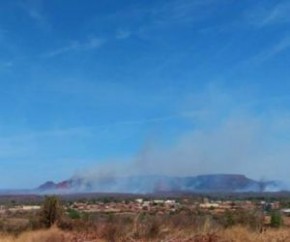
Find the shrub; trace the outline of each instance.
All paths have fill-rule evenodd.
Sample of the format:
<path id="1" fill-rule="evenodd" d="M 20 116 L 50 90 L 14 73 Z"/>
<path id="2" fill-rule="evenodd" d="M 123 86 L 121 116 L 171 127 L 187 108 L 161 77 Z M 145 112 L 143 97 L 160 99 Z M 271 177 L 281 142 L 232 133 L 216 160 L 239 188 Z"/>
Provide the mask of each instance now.
<path id="1" fill-rule="evenodd" d="M 242 209 L 234 211 L 227 210 L 222 216 L 215 216 L 215 220 L 221 225 L 227 228 L 237 225 L 242 225 L 250 228 L 254 230 L 258 229 L 262 226 L 263 222 L 263 217 L 260 211 L 249 211 Z"/>
<path id="2" fill-rule="evenodd" d="M 40 214 L 41 225 L 42 224 L 48 228 L 52 226 L 55 223 L 61 218 L 61 208 L 59 200 L 56 196 L 46 196 Z"/>
<path id="3" fill-rule="evenodd" d="M 271 220 L 270 223 L 271 227 L 275 228 L 279 228 L 283 223 L 283 221 L 281 213 L 277 211 L 273 211 L 275 212 L 272 212 L 271 216 Z"/>
<path id="4" fill-rule="evenodd" d="M 67 211 L 68 212 L 68 216 L 72 219 L 80 219 L 81 217 L 81 215 L 77 210 L 69 208 Z"/>

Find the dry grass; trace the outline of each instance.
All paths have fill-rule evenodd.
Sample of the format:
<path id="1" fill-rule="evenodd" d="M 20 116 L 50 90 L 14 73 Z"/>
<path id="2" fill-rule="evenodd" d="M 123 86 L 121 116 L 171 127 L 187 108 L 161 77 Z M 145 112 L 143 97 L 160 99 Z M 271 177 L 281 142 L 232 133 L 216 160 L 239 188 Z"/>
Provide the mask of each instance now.
<path id="1" fill-rule="evenodd" d="M 224 241 L 243 242 L 286 242 L 290 241 L 290 233 L 289 229 L 283 228 L 285 229 L 270 229 L 262 233 L 254 232 L 247 229 L 246 228 L 237 226 L 220 232 L 219 235 L 222 239 L 223 237 L 225 239 L 220 241 Z"/>
<path id="2" fill-rule="evenodd" d="M 0 241 L 3 242 L 61 242 L 70 241 L 70 236 L 64 232 L 63 232 L 56 228 L 52 228 L 48 230 L 43 230 L 27 232 L 22 233 L 20 236 L 11 236 L 7 235 L 7 236 L 4 235 L 0 236 Z"/>
<path id="3" fill-rule="evenodd" d="M 85 242 L 83 241 L 89 242 L 106 241 L 110 242 L 117 241 L 138 241 L 142 242 L 149 241 L 180 242 L 184 241 L 185 242 L 285 242 L 290 241 L 290 231 L 286 229 L 273 230 L 269 230 L 261 234 L 259 233 L 248 230 L 246 228 L 237 226 L 229 229 L 213 232 L 200 232 L 184 233 L 184 231 L 162 231 L 166 232 L 166 236 L 161 239 L 157 237 L 153 238 L 139 238 L 127 237 L 126 239 L 121 237 L 119 238 L 116 237 L 99 239 L 94 239 L 88 240 L 83 234 L 79 233 L 79 234 L 64 232 L 56 228 L 54 228 L 47 230 L 42 230 L 30 232 L 26 232 L 17 237 L 7 236 L 4 235 L 0 236 L 0 241 L 3 242 Z"/>
<path id="4" fill-rule="evenodd" d="M 269 230 L 265 232 L 261 233 L 251 231 L 243 227 L 238 226 L 232 228 L 213 232 L 211 231 L 193 231 L 190 233 L 183 231 L 171 230 L 164 230 L 157 233 L 167 232 L 166 235 L 161 238 L 154 234 L 153 238 L 148 237 L 144 238 L 135 238 L 131 236 L 126 238 L 117 236 L 115 237 L 99 239 L 94 238 L 90 239 L 84 234 L 80 233 L 77 234 L 73 232 L 64 232 L 56 228 L 52 228 L 48 230 L 42 230 L 30 232 L 26 232 L 17 237 L 0 235 L 0 241 L 3 242 L 98 242 L 96 241 L 103 242 L 107 241 L 110 242 L 128 241 L 143 242 L 148 241 L 155 242 L 159 241 L 168 242 L 286 242 L 290 241 L 290 231 L 287 229 Z"/>
<path id="5" fill-rule="evenodd" d="M 177 216 L 167 220 L 163 218 L 144 216 L 146 217 L 138 216 L 130 220 L 126 219 L 114 218 L 107 221 L 96 221 L 91 224 L 82 224 L 78 223 L 70 230 L 65 231 L 55 227 L 45 230 L 39 230 L 21 233 L 19 236 L 4 235 L 0 235 L 0 242 L 98 242 L 147 242 L 211 242 L 290 242 L 290 230 L 285 227 L 280 229 L 271 229 L 269 228 L 261 233 L 257 230 L 250 229 L 246 226 L 235 226 L 226 229 L 216 225 L 209 219 L 200 220 L 196 221 L 189 216 Z"/>
<path id="6" fill-rule="evenodd" d="M 88 240 L 80 234 L 79 237 L 74 234 L 65 233 L 57 229 L 44 230 L 24 233 L 18 237 L 1 236 L 0 239 L 1 242 L 64 242 L 68 242 L 101 241 L 138 241 L 142 242 L 149 241 L 180 242 L 224 242 L 285 242 L 290 241 L 290 232 L 282 229 L 278 230 L 270 230 L 262 234 L 252 232 L 244 228 L 240 227 L 236 227 L 218 232 L 214 234 L 210 233 L 196 234 L 194 233 L 190 235 L 185 234 L 181 232 L 177 233 L 170 233 L 164 238 L 162 240 L 158 238 L 127 238 L 126 240 L 123 238 L 119 238 L 103 240 L 99 239 Z"/>

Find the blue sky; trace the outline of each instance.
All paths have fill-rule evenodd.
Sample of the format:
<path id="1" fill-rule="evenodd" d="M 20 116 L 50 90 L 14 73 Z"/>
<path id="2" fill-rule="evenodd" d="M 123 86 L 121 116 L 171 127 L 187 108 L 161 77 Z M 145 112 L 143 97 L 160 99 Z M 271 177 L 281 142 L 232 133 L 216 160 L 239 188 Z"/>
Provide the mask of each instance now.
<path id="1" fill-rule="evenodd" d="M 272 178 L 287 179 L 288 175 L 290 151 L 290 83 L 289 79 L 290 35 L 290 1 L 266 0 L 262 1 L 208 0 L 143 0 L 139 1 L 21 0 L 6 1 L 0 0 L 0 159 L 1 169 L 0 188 L 34 187 L 47 180 L 61 180 L 78 173 L 105 170 L 126 173 L 160 173 L 176 175 L 194 175 L 202 173 L 242 173 L 257 179 Z"/>

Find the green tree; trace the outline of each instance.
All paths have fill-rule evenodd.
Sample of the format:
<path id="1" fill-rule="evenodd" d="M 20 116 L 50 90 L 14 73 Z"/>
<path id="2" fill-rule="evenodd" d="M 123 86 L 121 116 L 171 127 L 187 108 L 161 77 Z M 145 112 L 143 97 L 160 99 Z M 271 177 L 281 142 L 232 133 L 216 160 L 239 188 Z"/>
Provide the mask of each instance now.
<path id="1" fill-rule="evenodd" d="M 275 212 L 272 212 L 271 216 L 271 220 L 270 223 L 271 227 L 278 228 L 283 224 L 283 221 L 281 213 L 277 211 L 273 211 Z"/>
<path id="2" fill-rule="evenodd" d="M 230 227 L 236 224 L 235 217 L 234 219 L 234 214 L 230 211 L 227 210 L 224 215 L 224 226 L 226 227 Z"/>
<path id="3" fill-rule="evenodd" d="M 80 219 L 81 217 L 81 215 L 77 210 L 69 208 L 67 211 L 68 215 L 71 219 Z"/>
<path id="4" fill-rule="evenodd" d="M 61 218 L 62 209 L 61 208 L 59 199 L 55 196 L 46 196 L 42 207 L 40 215 L 41 219 L 41 223 L 46 227 L 49 228 Z"/>

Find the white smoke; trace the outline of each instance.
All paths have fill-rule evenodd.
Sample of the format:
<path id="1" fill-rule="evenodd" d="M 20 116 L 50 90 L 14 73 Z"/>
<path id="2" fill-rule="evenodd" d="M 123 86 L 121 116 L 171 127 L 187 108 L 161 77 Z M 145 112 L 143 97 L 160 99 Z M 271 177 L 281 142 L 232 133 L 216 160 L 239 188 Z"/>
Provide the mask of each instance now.
<path id="1" fill-rule="evenodd" d="M 117 176 L 136 175 L 159 175 L 182 176 L 192 176 L 200 174 L 232 173 L 239 174 L 244 174 L 249 177 L 258 180 L 263 176 L 268 180 L 277 179 L 286 181 L 290 179 L 288 175 L 290 151 L 290 112 L 283 108 L 283 100 L 272 98 L 261 100 L 254 100 L 240 92 L 227 91 L 211 86 L 204 92 L 200 94 L 194 94 L 186 100 L 185 108 L 180 110 L 180 118 L 192 124 L 192 128 L 185 130 L 174 137 L 170 138 L 174 141 L 169 144 L 162 142 L 162 137 L 146 140 L 138 153 L 126 162 L 107 163 L 105 167 L 98 167 L 89 172 L 84 172 L 78 175 L 87 179 L 94 180 L 107 178 L 112 179 Z"/>

